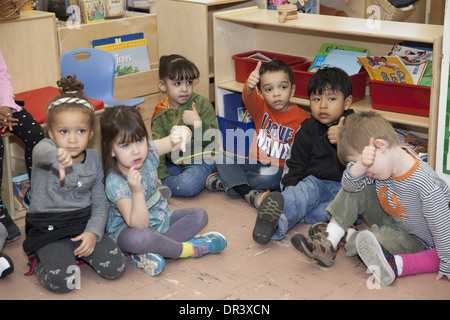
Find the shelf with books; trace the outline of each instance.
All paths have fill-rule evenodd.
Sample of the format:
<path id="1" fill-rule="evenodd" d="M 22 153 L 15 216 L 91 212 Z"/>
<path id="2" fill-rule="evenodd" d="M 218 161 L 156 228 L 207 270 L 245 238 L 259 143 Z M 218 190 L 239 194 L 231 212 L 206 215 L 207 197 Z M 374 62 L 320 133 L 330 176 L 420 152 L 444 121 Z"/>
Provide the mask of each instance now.
<path id="1" fill-rule="evenodd" d="M 394 124 L 400 124 L 422 129 L 428 137 L 430 149 L 429 162 L 434 168 L 434 147 L 436 143 L 436 127 L 439 95 L 440 69 L 440 53 L 442 49 L 443 26 L 387 21 L 380 21 L 379 28 L 372 28 L 369 21 L 365 19 L 317 15 L 299 14 L 298 19 L 279 23 L 275 12 L 253 7 L 217 13 L 214 16 L 215 62 L 216 106 L 219 115 L 223 114 L 220 98 L 222 89 L 236 92 L 242 90 L 242 84 L 236 82 L 232 55 L 252 50 L 275 51 L 283 54 L 303 56 L 311 62 L 315 58 L 319 49 L 323 43 L 335 43 L 348 46 L 367 48 L 371 55 L 385 55 L 395 44 L 407 40 L 427 43 L 433 45 L 433 75 L 431 87 L 430 108 L 430 113 L 429 117 L 418 116 L 380 110 L 375 110 L 382 114 Z M 369 91 L 366 89 L 366 97 L 354 103 L 353 107 L 356 111 L 363 110 L 372 110 L 372 106 Z M 294 100 L 301 105 L 308 105 L 307 99 Z"/>

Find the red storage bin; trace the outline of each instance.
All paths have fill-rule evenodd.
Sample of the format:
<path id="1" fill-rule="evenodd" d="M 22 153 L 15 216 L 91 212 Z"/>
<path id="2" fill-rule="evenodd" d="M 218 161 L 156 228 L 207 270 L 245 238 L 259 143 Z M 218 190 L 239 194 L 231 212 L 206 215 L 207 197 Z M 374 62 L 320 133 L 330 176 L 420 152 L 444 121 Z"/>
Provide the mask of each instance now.
<path id="1" fill-rule="evenodd" d="M 372 102 L 372 107 L 375 109 L 415 115 L 429 117 L 430 99 L 430 94 L 431 88 L 426 86 L 422 86 L 389 82 L 373 80 L 369 80 L 369 84 Z"/>
<path id="2" fill-rule="evenodd" d="M 313 74 L 313 73 L 307 71 L 309 68 L 312 62 L 305 62 L 305 63 L 292 66 L 290 67 L 293 69 L 294 77 L 294 81 L 296 88 L 294 96 L 302 98 L 308 99 L 307 88 L 308 83 Z M 367 73 L 363 67 L 360 72 L 357 74 L 350 76 L 352 83 L 352 91 L 353 101 L 357 101 L 365 98 L 365 91 L 367 83 Z"/>
<path id="3" fill-rule="evenodd" d="M 254 50 L 256 51 L 252 51 L 231 56 L 235 61 L 235 67 L 236 81 L 240 82 L 245 83 L 248 77 L 255 68 L 256 68 L 258 61 L 251 59 L 245 58 L 252 55 L 256 53 L 260 53 L 269 58 L 272 59 L 276 58 L 284 62 L 290 66 L 300 64 L 306 62 L 306 58 L 287 55 L 276 53 L 263 51 L 259 50 Z"/>

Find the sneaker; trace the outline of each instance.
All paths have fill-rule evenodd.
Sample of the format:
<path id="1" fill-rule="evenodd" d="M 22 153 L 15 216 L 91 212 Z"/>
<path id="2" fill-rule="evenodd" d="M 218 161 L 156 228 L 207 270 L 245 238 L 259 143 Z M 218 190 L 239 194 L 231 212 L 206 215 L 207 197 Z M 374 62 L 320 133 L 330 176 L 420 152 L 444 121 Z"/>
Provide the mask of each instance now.
<path id="1" fill-rule="evenodd" d="M 256 221 L 253 232 L 253 239 L 257 242 L 261 244 L 267 244 L 270 240 L 277 227 L 280 216 L 283 211 L 284 205 L 284 199 L 283 195 L 279 192 L 272 192 L 266 196 L 259 207 L 257 216 Z"/>
<path id="2" fill-rule="evenodd" d="M 162 272 L 165 267 L 165 262 L 164 258 L 157 254 L 149 253 L 144 254 L 135 254 L 131 255 L 131 261 L 135 266 L 144 270 L 144 272 L 151 276 L 155 276 Z"/>
<path id="3" fill-rule="evenodd" d="M 367 230 L 359 232 L 356 238 L 356 246 L 358 254 L 374 277 L 380 284 L 387 286 L 393 283 L 397 274 L 397 269 L 394 256 L 380 244 L 374 234 Z"/>
<path id="4" fill-rule="evenodd" d="M 0 223 L 2 223 L 6 229 L 8 233 L 7 240 L 7 242 L 11 242 L 16 240 L 20 238 L 21 234 L 20 230 L 14 222 L 10 216 L 5 206 L 4 205 L 0 205 Z"/>
<path id="5" fill-rule="evenodd" d="M 171 198 L 172 194 L 171 189 L 167 186 L 160 183 L 159 182 L 157 188 L 163 197 L 167 200 L 169 200 Z"/>
<path id="6" fill-rule="evenodd" d="M 326 238 L 328 234 L 326 233 L 319 233 L 312 237 L 305 236 L 302 234 L 297 234 L 291 238 L 291 242 L 295 248 L 308 257 L 314 259 L 321 265 L 328 267 L 330 267 L 334 264 L 336 255 L 337 255 L 338 248 L 333 247 L 332 243 Z"/>
<path id="7" fill-rule="evenodd" d="M 210 232 L 203 235 L 198 235 L 193 238 L 187 242 L 191 243 L 195 252 L 193 257 L 197 258 L 209 253 L 216 253 L 224 250 L 227 245 L 227 241 L 225 237 L 221 234 L 217 232 Z"/>
<path id="8" fill-rule="evenodd" d="M 224 191 L 223 185 L 218 173 L 217 172 L 208 176 L 206 180 L 206 187 L 208 190 L 215 191 Z"/>
<path id="9" fill-rule="evenodd" d="M 251 190 L 249 193 L 244 196 L 245 200 L 251 205 L 258 209 L 260 205 L 266 196 L 269 195 L 270 191 L 266 190 L 267 191 L 259 190 Z"/>
<path id="10" fill-rule="evenodd" d="M 308 235 L 309 237 L 313 237 L 317 234 L 322 233 L 326 233 L 326 228 L 327 230 L 328 223 L 324 222 L 319 222 L 314 224 L 309 228 Z M 342 239 L 339 244 L 340 245 L 345 245 L 348 233 L 348 231 L 347 231 Z M 353 225 L 349 228 L 356 230 L 354 231 L 358 231 L 358 228 Z"/>
<path id="11" fill-rule="evenodd" d="M 5 255 L 7 254 L 0 253 L 0 279 L 5 277 L 10 274 L 14 271 L 14 266 L 12 261 L 9 256 Z"/>
<path id="12" fill-rule="evenodd" d="M 311 226 L 308 232 L 308 236 L 311 237 L 319 233 L 325 233 L 328 225 L 328 223 L 324 222 L 318 222 L 312 225 Z"/>

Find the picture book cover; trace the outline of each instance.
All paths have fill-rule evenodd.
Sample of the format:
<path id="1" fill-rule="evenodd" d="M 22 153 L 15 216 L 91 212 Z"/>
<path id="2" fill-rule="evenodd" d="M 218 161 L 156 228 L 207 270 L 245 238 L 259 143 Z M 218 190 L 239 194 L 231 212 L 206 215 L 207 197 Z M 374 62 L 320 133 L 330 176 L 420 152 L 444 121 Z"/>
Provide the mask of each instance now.
<path id="1" fill-rule="evenodd" d="M 115 77 L 150 70 L 150 65 L 148 53 L 147 40 L 145 39 L 138 39 L 134 40 L 97 46 L 95 48 L 104 50 L 108 52 L 115 58 L 116 64 Z"/>
<path id="2" fill-rule="evenodd" d="M 409 72 L 401 60 L 396 56 L 369 56 L 365 57 L 361 56 L 358 58 L 365 68 L 371 80 L 387 81 L 389 82 L 409 84 L 415 84 Z"/>
<path id="3" fill-rule="evenodd" d="M 92 48 L 96 48 L 100 46 L 115 44 L 124 42 L 137 40 L 144 39 L 144 33 L 142 32 L 137 32 L 139 33 L 128 34 L 116 36 L 105 38 L 92 40 Z"/>
<path id="4" fill-rule="evenodd" d="M 434 51 L 420 48 L 416 48 L 400 45 L 394 45 L 387 55 L 391 56 L 393 55 L 397 56 L 407 65 L 419 65 L 424 63 L 431 59 Z"/>
<path id="5" fill-rule="evenodd" d="M 353 51 L 333 49 L 326 57 L 322 65 L 323 66 L 337 67 L 343 70 L 350 76 L 357 74 L 360 70 L 362 66 L 357 57 L 360 56 L 366 56 L 368 53 Z"/>
<path id="6" fill-rule="evenodd" d="M 343 50 L 361 52 L 366 54 L 366 55 L 370 54 L 368 49 L 350 46 L 342 45 L 327 43 L 323 43 L 320 48 L 313 62 L 308 70 L 308 72 L 313 72 L 317 71 L 317 69 L 321 67 L 326 58 L 327 55 L 333 50 Z"/>
<path id="7" fill-rule="evenodd" d="M 84 23 L 91 23 L 95 22 L 102 21 L 105 19 L 105 0 L 80 0 L 80 1 L 79 5 L 81 9 L 81 15 L 83 24 Z"/>
<path id="8" fill-rule="evenodd" d="M 422 76 L 420 80 L 418 85 L 431 87 L 432 71 L 432 59 L 428 60 Z"/>

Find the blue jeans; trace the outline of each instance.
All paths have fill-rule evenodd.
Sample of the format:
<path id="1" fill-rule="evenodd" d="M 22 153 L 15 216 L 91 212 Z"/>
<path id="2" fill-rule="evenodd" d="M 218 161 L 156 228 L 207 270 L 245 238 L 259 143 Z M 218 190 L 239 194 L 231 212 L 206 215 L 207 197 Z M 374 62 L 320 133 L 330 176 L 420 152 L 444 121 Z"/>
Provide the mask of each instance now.
<path id="1" fill-rule="evenodd" d="M 223 156 L 223 163 L 216 163 L 217 170 L 226 194 L 230 197 L 240 197 L 240 195 L 235 191 L 232 188 L 239 185 L 247 185 L 256 190 L 263 190 L 280 191 L 280 183 L 283 172 L 283 167 L 274 166 L 242 158 L 237 158 L 231 154 L 227 154 Z"/>
<path id="2" fill-rule="evenodd" d="M 278 222 L 278 227 L 272 237 L 273 240 L 280 240 L 284 238 L 288 230 L 294 227 L 297 223 L 302 222 L 312 224 L 319 222 L 327 222 L 328 220 L 326 209 L 333 200 L 341 188 L 341 183 L 336 181 L 326 180 L 322 180 L 310 175 L 301 181 L 295 186 L 288 186 L 282 193 L 284 200 L 284 208 L 282 213 Z"/>
<path id="3" fill-rule="evenodd" d="M 162 184 L 170 188 L 173 196 L 178 196 L 193 197 L 199 194 L 206 186 L 206 181 L 207 177 L 216 171 L 216 167 L 215 163 L 209 164 L 202 161 L 202 163 L 193 163 L 185 165 L 175 165 L 170 160 L 166 160 L 167 173 L 171 175 L 161 180 Z"/>

